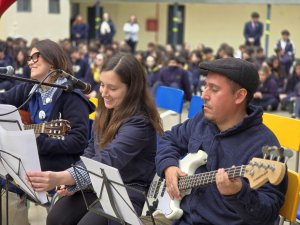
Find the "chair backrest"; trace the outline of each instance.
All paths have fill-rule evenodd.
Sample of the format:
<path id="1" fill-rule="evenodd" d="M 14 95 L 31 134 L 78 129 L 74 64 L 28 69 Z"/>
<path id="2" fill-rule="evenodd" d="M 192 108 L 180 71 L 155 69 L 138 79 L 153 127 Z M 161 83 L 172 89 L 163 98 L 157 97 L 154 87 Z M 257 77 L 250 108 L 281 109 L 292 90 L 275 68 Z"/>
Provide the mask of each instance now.
<path id="1" fill-rule="evenodd" d="M 192 118 L 195 114 L 202 111 L 202 107 L 204 103 L 204 100 L 199 96 L 192 96 L 189 107 L 188 116 L 188 118 Z"/>
<path id="2" fill-rule="evenodd" d="M 300 139 L 300 120 L 268 113 L 263 113 L 263 123 L 273 131 L 282 146 L 289 148 L 296 151 L 296 161 L 295 170 L 299 172 L 299 161 Z M 285 200 L 284 204 L 280 210 L 280 214 L 283 218 L 280 224 L 283 224 L 284 220 L 292 222 L 296 220 L 298 206 L 300 197 L 299 198 L 300 184 L 300 180 L 299 173 L 288 169 L 288 189 L 285 196 Z"/>
<path id="3" fill-rule="evenodd" d="M 300 219 L 300 202 L 298 208 L 297 217 L 296 217 L 299 221 Z M 300 198 L 300 197 L 299 196 L 299 198 Z"/>
<path id="4" fill-rule="evenodd" d="M 287 192 L 285 196 L 285 200 L 284 204 L 280 210 L 280 215 L 285 219 L 291 222 L 295 222 L 297 214 L 298 206 L 300 198 L 299 194 L 300 190 L 300 174 L 292 170 L 288 170 L 288 188 Z"/>
<path id="5" fill-rule="evenodd" d="M 184 98 L 184 91 L 179 89 L 165 86 L 159 86 L 156 92 L 155 99 L 156 106 L 161 108 L 174 111 L 180 114 L 182 113 Z"/>
<path id="6" fill-rule="evenodd" d="M 299 171 L 299 162 L 300 140 L 300 120 L 282 116 L 273 114 L 265 113 L 263 115 L 263 122 L 266 126 L 270 128 L 276 136 L 282 146 L 289 148 L 290 148 L 295 151 L 296 151 L 296 160 L 295 171 Z"/>
<path id="7" fill-rule="evenodd" d="M 95 106 L 96 108 L 98 105 L 98 98 L 89 98 L 89 101 L 93 103 Z M 94 120 L 95 118 L 95 112 L 93 112 L 89 114 L 89 118 L 90 120 Z"/>

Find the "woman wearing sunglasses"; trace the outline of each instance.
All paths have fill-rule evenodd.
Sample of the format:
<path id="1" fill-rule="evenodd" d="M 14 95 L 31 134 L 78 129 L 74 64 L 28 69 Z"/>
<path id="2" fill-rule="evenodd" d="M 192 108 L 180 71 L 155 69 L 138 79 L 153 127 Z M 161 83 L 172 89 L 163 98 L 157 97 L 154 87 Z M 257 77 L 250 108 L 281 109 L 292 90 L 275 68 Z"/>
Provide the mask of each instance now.
<path id="1" fill-rule="evenodd" d="M 0 94 L 0 104 L 9 104 L 18 107 L 25 104 L 19 109 L 29 112 L 32 124 L 38 124 L 60 119 L 69 121 L 71 128 L 68 134 L 61 138 L 57 139 L 44 134 L 39 134 L 36 139 L 37 143 L 39 157 L 42 171 L 60 171 L 68 168 L 78 160 L 88 142 L 89 126 L 89 120 L 88 115 L 94 110 L 88 100 L 80 91 L 76 90 L 69 92 L 64 91 L 58 88 L 24 82 L 15 86 L 10 90 Z M 31 49 L 27 61 L 30 68 L 31 79 L 37 81 L 61 85 L 65 85 L 67 80 L 58 73 L 54 72 L 58 69 L 62 69 L 68 73 L 72 74 L 72 67 L 65 53 L 58 44 L 48 39 L 37 42 Z M 24 104 L 24 102 L 32 95 L 28 102 Z"/>

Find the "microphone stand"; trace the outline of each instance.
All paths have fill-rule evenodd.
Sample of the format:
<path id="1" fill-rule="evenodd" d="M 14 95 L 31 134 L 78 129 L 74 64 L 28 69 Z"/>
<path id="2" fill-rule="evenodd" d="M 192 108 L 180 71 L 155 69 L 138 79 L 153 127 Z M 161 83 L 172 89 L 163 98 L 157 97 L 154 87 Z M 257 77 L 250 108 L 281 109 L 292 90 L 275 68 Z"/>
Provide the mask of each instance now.
<path id="1" fill-rule="evenodd" d="M 3 74 L 0 73 L 0 79 L 5 79 L 18 80 L 31 83 L 44 85 L 47 86 L 55 87 L 63 89 L 67 91 L 70 91 L 69 86 L 60 85 L 56 84 L 41 82 L 39 81 L 26 78 L 19 77 L 15 76 L 11 76 Z"/>

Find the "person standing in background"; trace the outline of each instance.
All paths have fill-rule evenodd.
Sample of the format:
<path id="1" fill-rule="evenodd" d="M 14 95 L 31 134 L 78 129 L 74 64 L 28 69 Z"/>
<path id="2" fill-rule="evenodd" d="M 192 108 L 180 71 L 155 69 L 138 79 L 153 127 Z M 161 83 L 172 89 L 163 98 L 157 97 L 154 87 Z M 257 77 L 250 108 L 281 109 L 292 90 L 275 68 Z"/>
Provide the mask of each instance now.
<path id="1" fill-rule="evenodd" d="M 101 45 L 105 46 L 112 45 L 113 41 L 113 38 L 116 32 L 115 29 L 115 27 L 111 19 L 109 14 L 104 12 L 102 21 L 100 25 L 100 31 L 99 29 L 100 35 L 100 41 Z"/>
<path id="2" fill-rule="evenodd" d="M 132 54 L 133 52 L 134 54 L 138 40 L 139 25 L 138 25 L 136 16 L 132 15 L 129 20 L 129 21 L 124 24 L 123 29 L 125 33 L 125 39 L 126 43 L 130 46 Z"/>
<path id="3" fill-rule="evenodd" d="M 88 24 L 85 23 L 82 16 L 80 15 L 78 15 L 75 19 L 72 25 L 71 36 L 73 44 L 77 46 L 79 42 L 86 42 L 88 38 L 88 34 L 89 28 Z"/>
<path id="4" fill-rule="evenodd" d="M 245 42 L 246 46 L 256 47 L 260 47 L 261 45 L 260 40 L 263 34 L 263 25 L 259 20 L 260 15 L 256 12 L 253 12 L 251 15 L 251 21 L 245 23 L 244 28 L 244 32 Z"/>
<path id="5" fill-rule="evenodd" d="M 285 70 L 286 74 L 290 74 L 290 69 L 293 64 L 295 57 L 295 46 L 294 42 L 290 39 L 290 32 L 287 30 L 282 30 L 281 35 L 281 39 L 277 41 L 276 45 L 275 50 L 277 54 L 280 59 L 280 61 Z"/>

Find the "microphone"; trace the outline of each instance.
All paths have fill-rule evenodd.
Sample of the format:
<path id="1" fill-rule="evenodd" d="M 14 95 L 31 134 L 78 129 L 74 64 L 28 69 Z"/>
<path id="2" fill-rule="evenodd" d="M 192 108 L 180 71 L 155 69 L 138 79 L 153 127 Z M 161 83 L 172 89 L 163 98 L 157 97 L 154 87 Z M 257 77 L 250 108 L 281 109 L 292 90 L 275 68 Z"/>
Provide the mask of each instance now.
<path id="1" fill-rule="evenodd" d="M 82 81 L 79 79 L 78 79 L 72 75 L 60 69 L 57 71 L 64 77 L 68 79 L 71 83 L 71 85 L 67 85 L 65 90 L 67 91 L 71 91 L 76 88 L 76 89 L 80 89 L 84 94 L 89 94 L 91 91 L 91 85 Z"/>
<path id="2" fill-rule="evenodd" d="M 11 76 L 14 75 L 14 68 L 13 67 L 9 65 L 9 66 L 4 67 L 0 67 L 0 74 L 5 75 Z"/>

